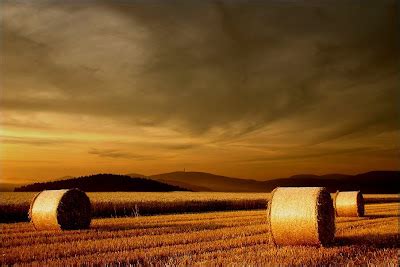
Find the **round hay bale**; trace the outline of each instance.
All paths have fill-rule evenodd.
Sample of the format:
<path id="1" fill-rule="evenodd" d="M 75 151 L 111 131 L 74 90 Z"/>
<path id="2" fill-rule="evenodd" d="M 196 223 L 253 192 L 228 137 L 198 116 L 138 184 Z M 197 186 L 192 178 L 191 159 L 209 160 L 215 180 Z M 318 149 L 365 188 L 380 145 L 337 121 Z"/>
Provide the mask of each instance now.
<path id="1" fill-rule="evenodd" d="M 339 217 L 360 217 L 364 216 L 364 199 L 360 191 L 353 191 L 349 192 L 337 192 L 335 196 L 335 205 L 336 215 Z"/>
<path id="2" fill-rule="evenodd" d="M 91 204 L 87 195 L 82 191 L 78 189 L 65 189 L 61 190 L 46 190 L 39 193 L 35 196 L 31 203 L 29 213 L 29 217 L 36 230 L 72 230 L 89 228 L 91 220 Z"/>
<path id="3" fill-rule="evenodd" d="M 335 216 L 333 202 L 330 195 L 326 189 L 322 187 L 281 187 L 275 189 L 272 194 L 268 207 L 268 219 L 272 242 L 276 245 L 304 245 L 325 246 L 333 241 L 335 233 Z"/>

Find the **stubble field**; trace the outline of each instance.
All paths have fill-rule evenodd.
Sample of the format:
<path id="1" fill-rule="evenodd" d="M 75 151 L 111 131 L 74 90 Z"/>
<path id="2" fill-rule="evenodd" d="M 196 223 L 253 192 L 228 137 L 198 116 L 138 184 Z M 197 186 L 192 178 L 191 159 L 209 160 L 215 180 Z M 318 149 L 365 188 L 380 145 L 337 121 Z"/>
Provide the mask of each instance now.
<path id="1" fill-rule="evenodd" d="M 399 203 L 366 204 L 366 216 L 362 218 L 336 218 L 337 226 L 335 243 L 330 247 L 325 248 L 305 247 L 274 247 L 270 241 L 265 209 L 168 215 L 94 219 L 90 230 L 55 232 L 57 231 L 37 231 L 27 222 L 0 224 L 0 264 L 57 265 L 109 264 L 158 265 L 232 265 L 237 266 L 250 265 L 283 264 L 287 265 L 296 264 L 318 265 L 325 264 L 357 264 L 398 265 L 398 250 L 400 241 L 399 226 Z M 376 196 L 374 202 L 385 202 L 385 196 Z"/>
<path id="2" fill-rule="evenodd" d="M 92 215 L 97 218 L 108 217 L 124 217 L 167 214 L 186 213 L 192 213 L 216 211 L 250 210 L 265 209 L 268 201 L 270 197 L 270 193 L 230 193 L 208 192 L 106 192 L 89 192 L 88 195 L 92 204 Z M 1 192 L 0 197 L 0 222 L 19 222 L 28 220 L 28 212 L 31 201 L 37 193 L 35 192 Z M 400 196 L 395 194 L 368 194 L 364 196 L 366 203 L 383 203 L 400 202 Z"/>
<path id="3" fill-rule="evenodd" d="M 91 200 L 93 217 L 99 218 L 106 217 L 125 217 L 166 214 L 207 212 L 212 211 L 250 210 L 259 209 L 265 209 L 270 195 L 269 193 L 229 193 L 207 192 L 89 192 L 87 194 Z M 37 193 L 35 192 L 4 192 L 0 194 L 0 222 L 16 222 L 28 220 L 28 212 L 31 201 Z"/>

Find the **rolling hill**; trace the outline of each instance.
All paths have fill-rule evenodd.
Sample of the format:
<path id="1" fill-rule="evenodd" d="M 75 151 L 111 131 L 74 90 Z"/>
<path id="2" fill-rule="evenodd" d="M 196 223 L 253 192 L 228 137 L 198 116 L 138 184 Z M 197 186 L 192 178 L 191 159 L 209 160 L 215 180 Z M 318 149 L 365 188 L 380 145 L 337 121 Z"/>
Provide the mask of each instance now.
<path id="1" fill-rule="evenodd" d="M 63 180 L 57 180 L 49 182 L 37 183 L 30 184 L 18 187 L 13 190 L 16 192 L 37 191 L 70 188 L 78 188 L 87 192 L 112 192 L 123 191 L 127 192 L 131 191 L 138 192 L 157 192 L 180 191 L 188 191 L 188 190 L 180 187 L 149 179 L 143 178 L 132 178 L 125 175 L 103 174 L 95 174 L 97 175 L 86 176 L 75 178 L 70 178 Z"/>
<path id="2" fill-rule="evenodd" d="M 21 185 L 9 183 L 0 183 L 0 192 L 9 192 L 14 190 L 14 188 L 19 186 Z"/>
<path id="3" fill-rule="evenodd" d="M 173 185 L 185 187 L 193 191 L 240 192 L 269 192 L 279 186 L 322 186 L 327 187 L 329 191 L 334 192 L 337 190 L 360 190 L 364 193 L 399 193 L 398 189 L 394 186 L 400 179 L 400 171 L 373 171 L 356 175 L 334 174 L 321 175 L 321 176 L 309 174 L 296 175 L 286 178 L 282 178 L 263 181 L 259 181 L 247 179 L 242 179 L 216 175 L 202 172 L 176 172 L 154 175 L 149 178 L 164 182 Z"/>
<path id="4" fill-rule="evenodd" d="M 154 175 L 147 177 L 144 175 L 133 173 L 127 175 L 99 174 L 75 178 L 70 178 L 48 182 L 37 183 L 16 187 L 13 191 L 39 191 L 47 189 L 78 188 L 88 192 L 125 191 L 152 192 L 181 191 L 243 192 L 269 192 L 279 186 L 322 186 L 327 187 L 329 191 L 334 192 L 337 190 L 360 190 L 364 193 L 400 193 L 395 185 L 400 179 L 400 171 L 372 171 L 370 172 L 354 175 L 336 174 L 319 175 L 307 174 L 296 175 L 289 177 L 263 181 L 248 179 L 243 179 L 223 176 L 202 172 L 173 172 Z"/>
<path id="5" fill-rule="evenodd" d="M 130 174 L 125 174 L 128 176 L 134 178 L 148 178 L 148 176 L 142 174 L 136 173 L 128 173 Z"/>
<path id="6" fill-rule="evenodd" d="M 243 192 L 264 192 L 265 188 L 259 186 L 263 183 L 259 181 L 249 179 L 245 179 L 235 178 L 217 175 L 201 172 L 170 172 L 172 173 L 167 173 L 149 176 L 149 178 L 164 182 L 172 185 L 183 186 L 191 190 L 196 191 L 200 191 Z"/>

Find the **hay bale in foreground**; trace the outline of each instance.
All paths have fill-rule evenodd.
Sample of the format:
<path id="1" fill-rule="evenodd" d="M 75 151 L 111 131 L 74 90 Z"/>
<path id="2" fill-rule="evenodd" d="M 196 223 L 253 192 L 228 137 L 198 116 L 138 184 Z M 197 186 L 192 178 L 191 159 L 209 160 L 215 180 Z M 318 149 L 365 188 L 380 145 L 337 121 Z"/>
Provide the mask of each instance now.
<path id="1" fill-rule="evenodd" d="M 327 245 L 333 241 L 335 232 L 335 217 L 333 203 L 330 195 L 326 189 L 322 187 L 281 187 L 275 189 L 272 193 L 271 199 L 268 206 L 268 219 L 272 241 L 276 245 L 308 245 L 323 246 Z"/>
<path id="2" fill-rule="evenodd" d="M 364 199 L 360 191 L 354 191 L 350 192 L 337 192 L 335 196 L 335 205 L 336 215 L 339 217 L 360 217 L 364 216 Z"/>
<path id="3" fill-rule="evenodd" d="M 63 190 L 46 190 L 37 194 L 32 201 L 29 212 L 29 217 L 36 230 L 66 230 L 85 229 L 90 226 L 91 218 L 91 204 L 89 199 L 85 193 L 78 189 L 67 189 Z"/>

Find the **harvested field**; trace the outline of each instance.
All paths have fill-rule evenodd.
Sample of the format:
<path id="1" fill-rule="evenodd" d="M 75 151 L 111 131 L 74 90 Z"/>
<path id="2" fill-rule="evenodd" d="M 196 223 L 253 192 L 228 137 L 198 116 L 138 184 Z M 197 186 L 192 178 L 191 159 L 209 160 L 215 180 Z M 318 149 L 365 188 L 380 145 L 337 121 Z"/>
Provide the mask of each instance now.
<path id="1" fill-rule="evenodd" d="M 168 192 L 164 193 L 142 192 L 89 192 L 88 194 L 93 208 L 92 213 L 93 217 L 118 217 L 137 216 L 161 214 L 204 212 L 215 211 L 246 210 L 263 209 L 266 207 L 270 194 L 268 193 L 224 193 L 202 192 Z M 0 195 L 0 222 L 12 222 L 27 221 L 30 202 L 37 193 L 33 192 L 5 192 Z"/>
<path id="2" fill-rule="evenodd" d="M 398 230 L 399 210 L 399 203 L 388 204 L 367 204 L 365 218 L 337 218 L 336 238 L 333 245 L 325 248 L 305 247 L 274 247 L 268 237 L 269 230 L 266 220 L 266 210 L 222 212 L 212 212 L 197 214 L 183 214 L 120 218 L 94 219 L 90 230 L 70 231 L 61 232 L 53 231 L 36 231 L 30 223 L 0 224 L 0 245 L 1 251 L 0 264 L 12 264 L 16 263 L 44 265 L 49 264 L 81 264 L 89 262 L 93 264 L 120 264 L 127 263 L 143 265 L 153 264 L 192 265 L 229 265 L 302 264 L 318 265 L 323 264 L 381 264 L 397 266 L 400 235 Z"/>
<path id="3" fill-rule="evenodd" d="M 89 192 L 88 195 L 93 206 L 93 217 L 120 217 L 165 214 L 198 212 L 265 209 L 270 197 L 270 193 L 236 193 L 202 192 L 169 192 L 163 193 L 141 192 Z M 36 194 L 35 192 L 2 192 L 0 195 L 0 222 L 14 222 L 27 221 L 30 202 Z M 365 203 L 385 203 L 400 202 L 400 195 L 392 194 L 375 194 L 369 195 L 364 195 Z"/>

